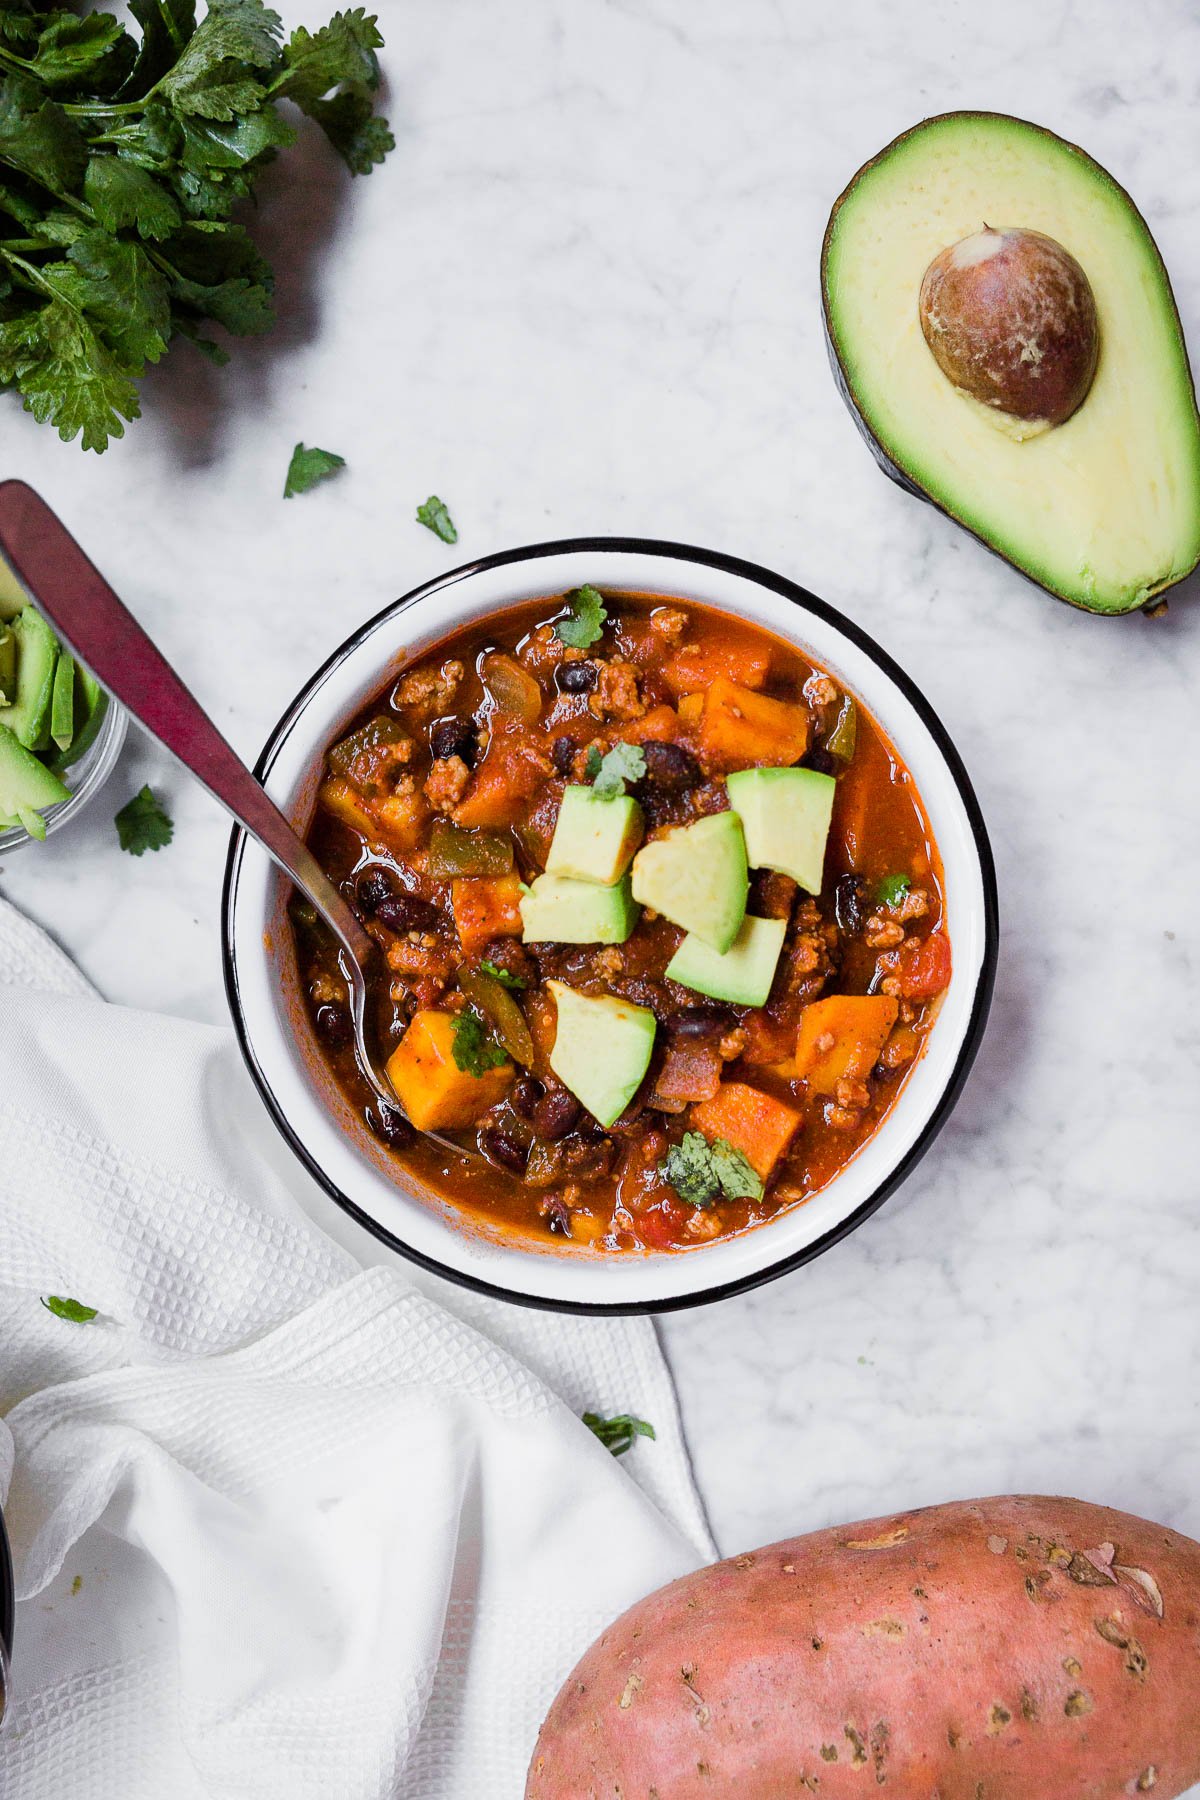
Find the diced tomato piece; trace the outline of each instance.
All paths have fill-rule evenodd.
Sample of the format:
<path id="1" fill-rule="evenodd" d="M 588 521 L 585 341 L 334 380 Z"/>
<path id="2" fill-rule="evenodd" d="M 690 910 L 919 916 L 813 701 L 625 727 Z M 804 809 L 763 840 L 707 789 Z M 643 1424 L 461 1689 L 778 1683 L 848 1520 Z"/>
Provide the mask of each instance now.
<path id="1" fill-rule="evenodd" d="M 636 1232 L 646 1246 L 652 1249 L 670 1249 L 685 1241 L 690 1209 L 672 1196 L 666 1196 L 654 1207 L 638 1214 L 635 1223 Z"/>
<path id="2" fill-rule="evenodd" d="M 916 1001 L 930 1000 L 941 994 L 949 984 L 952 976 L 952 952 L 948 936 L 942 930 L 934 930 L 923 940 L 909 940 L 897 953 L 897 971 L 904 997 Z"/>

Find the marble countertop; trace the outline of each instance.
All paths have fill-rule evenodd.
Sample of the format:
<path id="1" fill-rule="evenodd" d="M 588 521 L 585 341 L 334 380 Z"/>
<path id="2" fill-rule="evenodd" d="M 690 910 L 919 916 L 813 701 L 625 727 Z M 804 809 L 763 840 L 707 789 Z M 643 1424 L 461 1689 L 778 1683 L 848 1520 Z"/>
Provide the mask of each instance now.
<path id="1" fill-rule="evenodd" d="M 353 185 L 311 139 L 271 176 L 261 226 L 279 272 L 280 329 L 217 373 L 179 347 L 145 385 L 145 418 L 103 458 L 85 457 L 4 404 L 4 460 L 55 504 L 247 757 L 314 666 L 369 612 L 456 560 L 553 535 L 619 533 L 678 538 L 761 560 L 820 592 L 871 631 L 924 688 L 962 750 L 990 824 L 999 872 L 1004 937 L 990 1030 L 957 1113 L 919 1170 L 874 1220 L 816 1264 L 750 1296 L 664 1321 L 700 1483 L 725 1549 L 913 1503 L 1006 1490 L 1068 1491 L 1200 1530 L 1200 1209 L 1196 928 L 1200 883 L 1194 754 L 1200 705 L 1200 619 L 1194 582 L 1160 619 L 1093 620 L 1054 603 L 878 474 L 835 394 L 821 338 L 816 260 L 829 204 L 862 160 L 922 115 L 965 105 L 1013 110 L 1082 142 L 1132 191 L 1159 237 L 1193 346 L 1200 354 L 1200 165 L 1193 154 L 1200 18 L 1163 0 L 1148 0 L 1134 23 L 1118 0 L 1012 0 L 1003 8 L 850 0 L 834 9 L 711 0 L 531 0 L 517 8 L 470 0 L 381 0 L 397 151 L 383 170 Z M 135 736 L 106 796 L 71 833 L 0 864 L 0 890 L 49 928 L 112 1000 L 222 1020 L 217 904 L 228 828 L 213 804 Z M 118 851 L 110 815 L 147 778 L 167 796 L 178 827 L 170 851 L 135 863 Z M 291 447 L 298 438 L 341 451 L 350 466 L 339 482 L 286 505 L 279 496 Z M 450 552 L 412 520 L 431 489 L 450 503 L 462 541 Z M 289 0 L 288 16 L 316 22 L 321 6 Z"/>

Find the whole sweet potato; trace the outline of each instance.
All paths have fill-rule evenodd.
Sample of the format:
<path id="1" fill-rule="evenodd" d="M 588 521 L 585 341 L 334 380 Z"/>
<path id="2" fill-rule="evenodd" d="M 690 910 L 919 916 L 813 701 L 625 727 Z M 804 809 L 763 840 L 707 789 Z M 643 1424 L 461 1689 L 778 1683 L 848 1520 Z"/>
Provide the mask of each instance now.
<path id="1" fill-rule="evenodd" d="M 656 1592 L 627 1612 L 586 1653 L 555 1700 L 539 1738 L 527 1782 L 527 1800 L 804 1800 L 862 1800 L 879 1787 L 907 1800 L 1108 1800 L 1148 1793 L 1169 1800 L 1200 1779 L 1200 1544 L 1142 1519 L 1070 1499 L 1007 1497 L 930 1508 L 809 1535 L 713 1565 Z"/>

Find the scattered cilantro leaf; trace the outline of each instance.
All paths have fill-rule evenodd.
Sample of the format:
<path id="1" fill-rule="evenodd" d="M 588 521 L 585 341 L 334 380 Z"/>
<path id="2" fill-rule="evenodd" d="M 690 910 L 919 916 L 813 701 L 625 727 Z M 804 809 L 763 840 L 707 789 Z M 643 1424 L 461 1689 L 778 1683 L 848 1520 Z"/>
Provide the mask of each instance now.
<path id="1" fill-rule="evenodd" d="M 763 1184 L 744 1153 L 722 1138 L 717 1138 L 711 1145 L 712 1166 L 724 1198 L 729 1200 L 744 1199 L 758 1200 L 763 1197 Z"/>
<path id="2" fill-rule="evenodd" d="M 909 877 L 904 874 L 893 874 L 880 879 L 876 890 L 877 898 L 881 904 L 891 907 L 898 904 L 908 893 L 911 885 Z"/>
<path id="3" fill-rule="evenodd" d="M 158 851 L 172 841 L 174 828 L 172 820 L 147 784 L 114 816 L 121 849 L 139 857 L 147 850 Z"/>
<path id="4" fill-rule="evenodd" d="M 627 1452 L 639 1435 L 655 1441 L 656 1435 L 654 1427 L 648 1422 L 630 1415 L 618 1415 L 608 1418 L 593 1412 L 585 1412 L 582 1416 L 582 1421 L 614 1456 L 619 1456 Z"/>
<path id="5" fill-rule="evenodd" d="M 285 499 L 306 493 L 320 482 L 329 478 L 345 467 L 345 459 L 339 455 L 316 447 L 307 447 L 301 442 L 295 446 L 288 469 L 283 496 Z"/>
<path id="6" fill-rule="evenodd" d="M 458 540 L 458 534 L 445 503 L 435 495 L 432 495 L 416 509 L 416 519 L 447 544 L 455 544 Z"/>
<path id="7" fill-rule="evenodd" d="M 98 1309 L 89 1307 L 71 1298 L 52 1296 L 42 1297 L 41 1304 L 57 1318 L 74 1323 L 85 1323 L 95 1319 L 98 1315 Z"/>
<path id="8" fill-rule="evenodd" d="M 554 634 L 563 643 L 574 648 L 588 648 L 600 639 L 609 616 L 602 596 L 596 588 L 586 584 L 566 595 L 569 614 L 554 621 Z"/>
<path id="9" fill-rule="evenodd" d="M 73 1578 L 70 1589 L 72 1596 L 77 1596 L 82 1589 L 83 1585 L 83 1579 L 81 1574 L 76 1573 Z"/>
<path id="10" fill-rule="evenodd" d="M 593 792 L 597 798 L 607 800 L 619 798 L 625 794 L 627 784 L 640 780 L 647 773 L 644 752 L 640 746 L 626 743 L 618 743 L 601 758 L 593 746 L 589 754 L 586 767 L 593 784 Z"/>
<path id="11" fill-rule="evenodd" d="M 658 1173 L 685 1203 L 700 1207 L 706 1206 L 718 1199 L 760 1199 L 764 1191 L 762 1182 L 743 1153 L 726 1140 L 718 1138 L 710 1145 L 700 1132 L 686 1132 L 680 1143 L 670 1147 L 666 1157 L 658 1166 Z"/>
<path id="12" fill-rule="evenodd" d="M 185 337 L 218 363 L 227 355 L 205 330 L 212 321 L 236 336 L 264 332 L 273 325 L 272 276 L 243 227 L 230 224 L 236 206 L 253 198 L 261 171 L 297 136 L 285 113 L 293 106 L 311 115 L 354 173 L 369 173 L 395 143 L 386 122 L 376 114 L 381 38 L 376 19 L 360 7 L 339 11 L 323 27 L 295 30 L 285 43 L 281 17 L 261 0 L 208 0 L 199 21 L 195 0 L 129 0 L 129 29 L 116 9 L 93 5 L 75 10 L 49 0 L 0 0 L 0 388 L 15 389 L 32 415 L 101 452 L 139 414 L 137 383 L 175 338 Z"/>
<path id="13" fill-rule="evenodd" d="M 527 980 L 504 969 L 488 959 L 483 959 L 480 964 L 481 971 L 510 991 L 524 991 L 528 986 Z"/>
<path id="14" fill-rule="evenodd" d="M 453 1017 L 453 1040 L 452 1051 L 455 1064 L 460 1071 L 476 1077 L 482 1076 L 487 1070 L 500 1066 L 506 1059 L 505 1049 L 489 1035 L 484 1019 L 471 1007 Z"/>

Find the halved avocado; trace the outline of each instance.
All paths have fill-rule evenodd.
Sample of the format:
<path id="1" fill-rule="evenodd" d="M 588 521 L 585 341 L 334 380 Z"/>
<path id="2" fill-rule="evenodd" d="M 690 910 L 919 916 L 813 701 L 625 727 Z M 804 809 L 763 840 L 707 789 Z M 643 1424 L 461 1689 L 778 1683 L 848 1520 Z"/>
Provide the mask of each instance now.
<path id="1" fill-rule="evenodd" d="M 1039 126 L 996 113 L 960 112 L 933 117 L 901 136 L 861 169 L 833 207 L 821 254 L 823 306 L 830 353 L 843 396 L 883 469 L 901 485 L 936 505 L 1049 592 L 1086 610 L 1112 614 L 1133 611 L 1185 577 L 1200 561 L 1200 419 L 1184 340 L 1167 273 L 1149 229 L 1127 193 L 1083 151 Z M 1094 293 L 1100 338 L 1099 365 L 1083 404 L 1062 423 L 1022 439 L 948 381 L 925 342 L 917 310 L 922 278 L 935 255 L 985 227 L 1041 232 L 1066 248 L 1084 269 Z"/>

